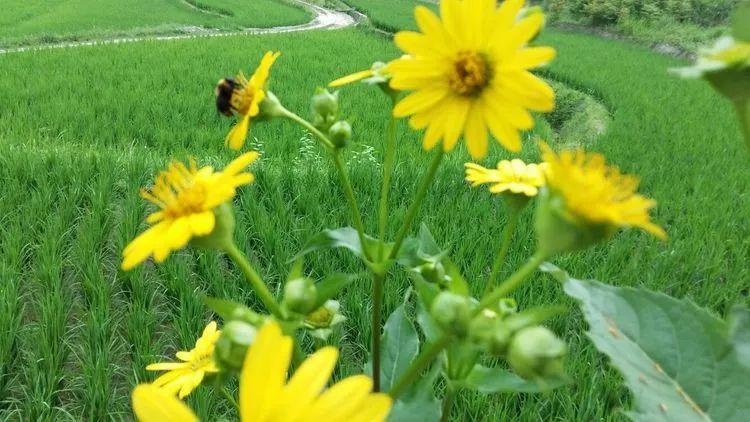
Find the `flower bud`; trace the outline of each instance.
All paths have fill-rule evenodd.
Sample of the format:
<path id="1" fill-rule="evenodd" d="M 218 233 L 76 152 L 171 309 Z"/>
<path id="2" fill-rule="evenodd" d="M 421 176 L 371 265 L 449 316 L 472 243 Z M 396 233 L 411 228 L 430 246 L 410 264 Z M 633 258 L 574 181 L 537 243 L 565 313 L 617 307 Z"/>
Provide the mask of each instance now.
<path id="1" fill-rule="evenodd" d="M 527 379 L 545 378 L 563 375 L 563 360 L 567 352 L 567 345 L 547 328 L 540 326 L 523 328 L 514 335 L 509 346 L 507 360 L 515 372 L 520 376 Z"/>
<path id="2" fill-rule="evenodd" d="M 417 272 L 428 282 L 440 285 L 444 284 L 446 280 L 446 272 L 444 266 L 441 262 L 437 261 L 429 261 L 416 268 Z"/>
<path id="3" fill-rule="evenodd" d="M 213 230 L 209 235 L 191 238 L 191 244 L 197 247 L 205 249 L 211 249 L 224 250 L 233 244 L 233 237 L 235 226 L 235 219 L 233 210 L 230 201 L 219 206 L 214 209 L 215 219 L 215 225 Z"/>
<path id="4" fill-rule="evenodd" d="M 446 291 L 442 291 L 434 300 L 431 307 L 431 315 L 440 326 L 444 330 L 462 337 L 466 335 L 467 333 L 471 318 L 471 310 L 469 298 Z"/>
<path id="5" fill-rule="evenodd" d="M 216 344 L 215 353 L 216 361 L 224 368 L 231 370 L 237 371 L 241 370 L 248 347 L 252 344 L 256 334 L 256 328 L 252 325 L 239 321 L 229 321 L 222 329 L 222 333 Z"/>
<path id="6" fill-rule="evenodd" d="M 615 233 L 616 227 L 605 224 L 594 224 L 579 220 L 566 210 L 563 197 L 543 187 L 540 193 L 535 218 L 535 229 L 539 250 L 549 256 L 584 249 L 610 237 Z"/>
<path id="7" fill-rule="evenodd" d="M 346 121 L 341 120 L 335 123 L 330 127 L 329 132 L 329 137 L 333 144 L 337 148 L 341 148 L 345 147 L 348 142 L 351 138 L 352 134 L 352 129 L 350 124 Z"/>
<path id="8" fill-rule="evenodd" d="M 286 116 L 288 112 L 285 107 L 281 104 L 280 100 L 270 91 L 266 91 L 264 100 L 260 103 L 259 107 L 260 109 L 259 114 L 255 120 L 270 119 L 274 117 L 281 117 Z"/>
<path id="9" fill-rule="evenodd" d="M 318 88 L 312 98 L 312 111 L 315 118 L 322 117 L 322 121 L 329 121 L 331 117 L 337 117 L 339 105 L 339 96 L 338 92 L 331 93 L 326 88 Z"/>
<path id="10" fill-rule="evenodd" d="M 469 328 L 469 337 L 472 342 L 492 355 L 501 355 L 505 353 L 512 334 L 502 321 L 497 313 L 491 310 L 485 309 L 471 321 Z"/>
<path id="11" fill-rule="evenodd" d="M 297 278 L 287 282 L 284 289 L 283 305 L 288 309 L 293 312 L 305 315 L 312 311 L 317 300 L 317 290 L 312 280 L 308 278 Z"/>

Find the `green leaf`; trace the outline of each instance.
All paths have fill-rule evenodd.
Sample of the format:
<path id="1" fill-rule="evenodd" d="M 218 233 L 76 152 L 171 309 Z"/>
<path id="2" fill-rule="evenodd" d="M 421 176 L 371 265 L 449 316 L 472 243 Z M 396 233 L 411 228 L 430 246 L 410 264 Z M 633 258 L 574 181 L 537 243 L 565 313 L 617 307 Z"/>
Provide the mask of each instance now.
<path id="1" fill-rule="evenodd" d="M 558 387 L 568 384 L 568 380 L 563 378 L 551 380 L 536 381 L 530 380 L 526 380 L 511 372 L 505 369 L 497 367 L 490 368 L 476 364 L 462 385 L 467 388 L 477 391 L 484 394 L 491 394 L 501 392 L 534 393 L 545 392 Z"/>
<path id="2" fill-rule="evenodd" d="M 735 39 L 746 42 L 750 42 L 750 0 L 742 0 L 740 3 L 734 13 L 732 19 L 732 34 Z"/>
<path id="3" fill-rule="evenodd" d="M 335 273 L 330 275 L 320 282 L 316 284 L 317 294 L 316 304 L 314 309 L 316 309 L 323 305 L 326 301 L 335 297 L 354 280 L 358 277 L 351 274 Z"/>
<path id="4" fill-rule="evenodd" d="M 209 297 L 203 297 L 203 300 L 206 306 L 226 321 L 237 320 L 243 321 L 254 325 L 258 325 L 262 322 L 263 317 L 251 310 L 246 306 L 232 301 Z"/>
<path id="5" fill-rule="evenodd" d="M 429 371 L 415 383 L 413 387 L 408 389 L 399 400 L 395 402 L 389 415 L 388 422 L 411 422 L 436 421 L 440 419 L 441 413 L 441 402 L 435 397 L 434 386 L 440 375 L 442 367 L 439 360 L 434 363 Z"/>
<path id="6" fill-rule="evenodd" d="M 743 306 L 738 306 L 733 307 L 729 320 L 729 328 L 730 336 L 739 360 L 746 368 L 750 368 L 750 310 Z"/>
<path id="7" fill-rule="evenodd" d="M 381 344 L 381 391 L 388 391 L 392 386 L 408 368 L 417 355 L 419 350 L 419 339 L 415 328 L 412 322 L 406 314 L 405 306 L 401 305 L 390 315 L 385 325 L 383 337 Z"/>
<path id="8" fill-rule="evenodd" d="M 688 300 L 678 300 L 662 294 L 642 289 L 613 287 L 594 281 L 583 281 L 570 278 L 563 271 L 555 270 L 554 275 L 565 282 L 564 289 L 566 293 L 579 301 L 589 326 L 588 334 L 597 348 L 611 359 L 611 363 L 623 374 L 627 386 L 634 395 L 634 409 L 628 415 L 635 420 L 662 421 L 750 421 L 750 371 L 739 363 L 737 354 L 729 338 L 728 324 Z"/>
<path id="9" fill-rule="evenodd" d="M 449 278 L 448 285 L 448 289 L 453 293 L 464 296 L 469 296 L 469 287 L 468 283 L 465 279 L 461 273 L 459 268 L 448 258 L 446 258 L 444 264 L 446 270 L 446 274 Z"/>
<path id="10" fill-rule="evenodd" d="M 418 267 L 427 262 L 439 262 L 446 255 L 446 251 L 442 250 L 437 244 L 434 238 L 425 224 L 422 223 L 418 236 L 407 238 L 398 254 L 397 261 L 400 265 L 410 269 Z"/>
<path id="11" fill-rule="evenodd" d="M 302 250 L 292 259 L 295 260 L 312 252 L 324 249 L 344 248 L 349 250 L 362 260 L 366 261 L 357 230 L 351 227 L 345 227 L 333 230 L 326 230 L 322 232 L 310 239 Z M 366 235 L 365 239 L 367 244 L 368 250 L 374 250 L 378 247 L 379 241 Z M 390 252 L 393 244 L 387 244 L 385 248 L 386 255 Z"/>

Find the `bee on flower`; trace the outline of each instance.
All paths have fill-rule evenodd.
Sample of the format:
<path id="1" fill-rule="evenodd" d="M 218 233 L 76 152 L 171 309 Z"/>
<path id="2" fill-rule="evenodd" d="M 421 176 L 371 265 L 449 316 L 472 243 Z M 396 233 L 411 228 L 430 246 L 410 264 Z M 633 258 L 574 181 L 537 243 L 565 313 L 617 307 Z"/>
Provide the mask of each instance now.
<path id="1" fill-rule="evenodd" d="M 233 161 L 222 171 L 218 172 L 209 166 L 198 168 L 194 160 L 190 160 L 188 166 L 181 162 L 172 162 L 167 169 L 159 174 L 153 187 L 141 191 L 142 197 L 160 209 L 148 216 L 147 222 L 153 226 L 135 238 L 123 251 L 122 269 L 130 270 L 152 256 L 156 262 L 163 262 L 174 251 L 185 247 L 191 240 L 218 241 L 227 241 L 222 237 L 230 238 L 234 223 L 234 218 L 227 204 L 235 195 L 238 187 L 254 182 L 254 174 L 243 171 L 258 158 L 259 154 L 254 151 L 242 155 Z"/>
<path id="2" fill-rule="evenodd" d="M 332 347 L 322 348 L 305 360 L 291 377 L 287 380 L 292 351 L 292 339 L 282 333 L 279 324 L 272 321 L 265 324 L 259 331 L 245 358 L 240 378 L 239 393 L 239 419 L 244 422 L 295 421 L 315 422 L 324 420 L 335 422 L 357 421 L 376 422 L 385 420 L 393 403 L 388 395 L 381 393 L 372 393 L 372 379 L 363 375 L 351 376 L 326 388 L 338 357 L 338 350 Z M 135 388 L 132 396 L 134 412 L 140 421 L 149 422 L 178 421 L 194 421 L 198 419 L 186 405 L 173 396 L 149 384 L 142 384 Z"/>
<path id="3" fill-rule="evenodd" d="M 451 151 L 463 135 L 472 158 L 479 159 L 487 156 L 489 133 L 510 151 L 519 151 L 521 147 L 520 131 L 532 128 L 535 122 L 529 111 L 548 112 L 554 108 L 554 94 L 549 85 L 529 72 L 551 61 L 555 56 L 555 50 L 549 47 L 530 47 L 526 45 L 537 35 L 544 23 L 544 16 L 542 12 L 528 13 L 523 11 L 524 0 L 507 0 L 497 7 L 495 0 L 445 0 L 440 2 L 440 18 L 425 6 L 418 6 L 414 12 L 420 32 L 402 31 L 395 35 L 395 43 L 407 55 L 388 64 L 387 71 L 391 76 L 390 88 L 411 92 L 397 104 L 393 111 L 395 117 L 410 117 L 410 125 L 417 130 L 426 129 L 423 142 L 424 149 L 430 150 L 440 143 L 445 151 Z"/>
<path id="4" fill-rule="evenodd" d="M 225 141 L 227 146 L 234 150 L 239 150 L 244 144 L 248 135 L 251 119 L 259 115 L 261 109 L 261 105 L 268 95 L 267 88 L 270 75 L 270 69 L 281 53 L 268 51 L 263 57 L 254 74 L 248 80 L 241 71 L 236 78 L 225 78 L 219 81 L 216 87 L 216 104 L 219 112 L 228 116 L 235 114 L 239 116 L 239 121 L 228 134 Z"/>

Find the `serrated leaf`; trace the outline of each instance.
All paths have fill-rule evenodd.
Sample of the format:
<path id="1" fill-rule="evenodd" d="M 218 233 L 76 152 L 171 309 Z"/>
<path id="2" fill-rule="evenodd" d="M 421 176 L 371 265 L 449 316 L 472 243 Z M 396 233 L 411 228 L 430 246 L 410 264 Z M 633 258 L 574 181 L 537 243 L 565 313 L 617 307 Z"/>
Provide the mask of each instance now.
<path id="1" fill-rule="evenodd" d="M 735 11 L 732 18 L 732 34 L 735 39 L 746 42 L 750 42 L 750 0 L 741 0 Z"/>
<path id="2" fill-rule="evenodd" d="M 384 327 L 384 332 L 381 344 L 381 391 L 388 391 L 392 386 L 408 368 L 417 355 L 419 350 L 419 340 L 416 329 L 406 313 L 405 306 L 401 305 L 390 315 Z"/>
<path id="3" fill-rule="evenodd" d="M 750 310 L 743 306 L 738 305 L 732 308 L 729 323 L 730 336 L 739 360 L 746 368 L 750 368 Z"/>
<path id="4" fill-rule="evenodd" d="M 333 230 L 326 230 L 315 236 L 307 242 L 305 246 L 292 260 L 295 260 L 309 253 L 323 249 L 345 248 L 364 261 L 366 260 L 357 230 L 351 227 L 346 227 Z M 366 235 L 365 238 L 368 250 L 376 250 L 379 241 Z M 388 244 L 385 249 L 386 254 L 390 252 L 392 245 Z"/>
<path id="5" fill-rule="evenodd" d="M 464 387 L 477 391 L 484 394 L 491 394 L 501 392 L 535 393 L 544 392 L 570 383 L 567 379 L 561 378 L 539 382 L 524 379 L 513 373 L 505 369 L 497 367 L 491 368 L 476 364 L 463 383 Z"/>
<path id="6" fill-rule="evenodd" d="M 729 338 L 727 324 L 688 300 L 678 300 L 662 294 L 642 289 L 612 287 L 595 281 L 584 281 L 568 278 L 563 286 L 566 293 L 579 301 L 589 326 L 588 334 L 597 348 L 611 359 L 611 363 L 623 374 L 627 386 L 634 395 L 634 409 L 628 414 L 632 419 L 642 421 L 750 421 L 750 403 L 747 399 L 750 395 L 750 372 L 740 364 Z"/>

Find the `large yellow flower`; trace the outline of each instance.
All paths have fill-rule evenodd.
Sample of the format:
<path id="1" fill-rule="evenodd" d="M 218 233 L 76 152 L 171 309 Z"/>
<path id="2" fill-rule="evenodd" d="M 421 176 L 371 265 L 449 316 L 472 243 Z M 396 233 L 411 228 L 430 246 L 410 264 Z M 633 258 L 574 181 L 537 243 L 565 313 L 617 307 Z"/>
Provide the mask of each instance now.
<path id="1" fill-rule="evenodd" d="M 226 143 L 232 150 L 239 150 L 245 143 L 248 133 L 251 118 L 256 117 L 260 111 L 260 105 L 266 97 L 266 91 L 270 74 L 270 70 L 276 59 L 280 56 L 279 52 L 270 52 L 266 52 L 255 72 L 249 80 L 241 73 L 237 76 L 236 83 L 230 102 L 233 111 L 240 115 L 240 120 L 232 129 L 226 137 Z"/>
<path id="2" fill-rule="evenodd" d="M 545 64 L 554 58 L 555 50 L 549 47 L 527 47 L 527 43 L 538 33 L 544 22 L 543 13 L 532 13 L 525 17 L 519 17 L 524 0 L 507 0 L 498 8 L 495 0 L 443 0 L 440 4 L 440 19 L 425 6 L 418 6 L 415 11 L 416 20 L 421 32 L 402 31 L 395 35 L 395 42 L 408 56 L 389 63 L 388 70 L 392 76 L 391 87 L 395 89 L 414 91 L 400 102 L 393 111 L 396 117 L 411 116 L 410 125 L 416 129 L 426 129 L 423 145 L 425 149 L 432 149 L 441 140 L 445 152 L 453 149 L 461 135 L 465 136 L 470 154 L 476 159 L 486 156 L 488 148 L 488 130 L 509 151 L 518 151 L 522 147 L 519 131 L 532 128 L 535 122 L 528 110 L 550 112 L 554 106 L 554 92 L 545 82 L 531 74 L 529 70 Z"/>
<path id="3" fill-rule="evenodd" d="M 347 422 L 351 421 L 374 422 L 385 420 L 393 401 L 385 394 L 371 392 L 372 382 L 369 377 L 362 375 L 349 377 L 326 389 L 338 356 L 337 350 L 329 346 L 321 349 L 304 361 L 292 377 L 286 382 L 292 351 L 292 338 L 283 335 L 277 322 L 269 322 L 260 329 L 245 358 L 240 381 L 240 419 L 244 422 L 267 422 L 274 421 L 297 422 Z M 161 422 L 173 420 L 196 420 L 195 416 L 185 405 L 173 397 L 165 395 L 146 386 L 138 386 L 133 393 L 133 408 L 139 420 L 147 422 Z"/>
<path id="4" fill-rule="evenodd" d="M 260 156 L 255 151 L 242 155 L 233 161 L 221 172 L 215 172 L 210 165 L 199 169 L 192 159 L 188 166 L 180 162 L 173 162 L 157 177 L 155 185 L 149 190 L 143 189 L 140 196 L 158 206 L 160 210 L 150 215 L 147 220 L 153 226 L 137 237 L 124 249 L 122 268 L 128 270 L 143 262 L 152 255 L 157 262 L 163 262 L 172 251 L 182 248 L 194 237 L 206 236 L 212 233 L 216 224 L 215 209 L 231 200 L 235 194 L 237 187 L 254 182 L 254 175 L 241 172 Z"/>
<path id="5" fill-rule="evenodd" d="M 179 398 L 184 398 L 200 385 L 206 374 L 219 372 L 219 370 L 214 359 L 214 353 L 215 345 L 222 332 L 217 329 L 217 323 L 212 321 L 205 328 L 201 336 L 196 342 L 194 348 L 189 351 L 180 351 L 176 353 L 176 357 L 183 362 L 172 362 L 151 364 L 145 368 L 150 371 L 169 371 L 155 380 L 153 385 L 164 390 L 172 395 L 179 394 Z"/>
<path id="6" fill-rule="evenodd" d="M 556 153 L 546 144 L 542 144 L 543 159 L 548 163 L 547 184 L 550 190 L 563 198 L 565 209 L 575 217 L 589 223 L 617 227 L 638 227 L 662 239 L 666 239 L 666 233 L 662 228 L 650 221 L 649 210 L 655 206 L 656 202 L 637 193 L 638 177 L 622 174 L 617 167 L 607 165 L 603 156 L 596 153 L 587 153 L 581 149 Z"/>
<path id="7" fill-rule="evenodd" d="M 533 197 L 537 195 L 540 187 L 545 184 L 544 171 L 548 165 L 544 163 L 540 164 L 525 164 L 521 159 L 514 159 L 510 161 L 504 160 L 499 162 L 496 169 L 488 169 L 477 164 L 473 163 L 466 163 L 466 179 L 474 187 L 484 184 L 490 184 L 489 192 L 496 193 L 506 193 L 519 194 L 528 197 Z"/>

